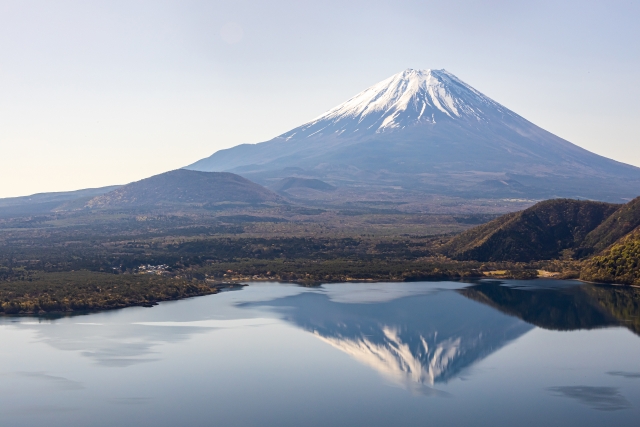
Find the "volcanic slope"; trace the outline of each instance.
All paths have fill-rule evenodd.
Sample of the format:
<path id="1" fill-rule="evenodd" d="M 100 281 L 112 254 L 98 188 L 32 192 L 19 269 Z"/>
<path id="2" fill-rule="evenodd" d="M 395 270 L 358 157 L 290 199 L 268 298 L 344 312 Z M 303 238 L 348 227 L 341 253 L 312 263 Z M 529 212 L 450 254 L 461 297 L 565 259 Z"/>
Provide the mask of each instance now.
<path id="1" fill-rule="evenodd" d="M 258 204 L 283 202 L 282 198 L 273 192 L 245 178 L 231 173 L 221 172 L 202 172 L 187 170 L 174 170 L 135 182 L 129 184 L 90 200 L 86 206 L 90 208 L 129 208 L 161 206 L 194 205 L 198 206 L 225 203 Z"/>
<path id="2" fill-rule="evenodd" d="M 269 141 L 257 144 L 246 144 L 220 151 L 185 168 L 206 171 L 230 171 L 264 184 L 291 176 L 294 169 L 297 177 L 320 179 L 338 187 L 352 187 L 364 192 L 391 188 L 401 191 L 479 198 L 521 197 L 542 199 L 564 197 L 620 202 L 637 196 L 640 185 L 640 169 L 596 155 L 542 129 L 476 90 L 445 70 L 421 70 L 407 69 L 367 89 L 315 119 Z"/>

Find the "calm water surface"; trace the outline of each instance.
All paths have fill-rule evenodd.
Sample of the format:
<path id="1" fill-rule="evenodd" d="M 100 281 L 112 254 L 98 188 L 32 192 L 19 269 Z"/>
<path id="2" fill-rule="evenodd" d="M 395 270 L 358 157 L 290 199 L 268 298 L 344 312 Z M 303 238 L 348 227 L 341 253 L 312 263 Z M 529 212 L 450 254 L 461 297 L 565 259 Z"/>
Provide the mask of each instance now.
<path id="1" fill-rule="evenodd" d="M 0 424 L 4 426 L 355 426 L 426 425 L 463 426 L 637 426 L 640 419 L 640 329 L 638 303 L 624 289 L 543 280 L 530 282 L 487 281 L 471 284 L 449 282 L 397 284 L 332 284 L 315 288 L 261 283 L 216 295 L 160 304 L 153 308 L 135 308 L 56 319 L 0 317 Z"/>

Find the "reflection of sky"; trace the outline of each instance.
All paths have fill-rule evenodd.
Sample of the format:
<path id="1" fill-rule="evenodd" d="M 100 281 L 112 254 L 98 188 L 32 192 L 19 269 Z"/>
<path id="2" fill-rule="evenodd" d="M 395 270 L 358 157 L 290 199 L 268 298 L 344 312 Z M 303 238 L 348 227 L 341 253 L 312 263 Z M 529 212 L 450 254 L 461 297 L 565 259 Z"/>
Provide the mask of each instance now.
<path id="1" fill-rule="evenodd" d="M 334 302 L 358 304 L 379 303 L 392 301 L 398 298 L 430 294 L 445 289 L 458 289 L 467 285 L 460 282 L 439 282 L 437 283 L 424 284 L 410 283 L 349 283 L 346 287 L 344 283 L 338 283 L 326 284 L 321 287 L 313 290 L 316 292 L 326 295 L 328 299 Z"/>
<path id="2" fill-rule="evenodd" d="M 285 320 L 313 334 L 328 344 L 342 351 L 361 363 L 374 369 L 392 382 L 414 391 L 432 394 L 431 385 L 453 379 L 465 369 L 530 330 L 532 326 L 514 318 L 433 285 L 400 284 L 390 288 L 380 284 L 373 286 L 371 294 L 366 294 L 367 284 L 356 284 L 348 286 L 324 286 L 316 292 L 299 294 L 249 306 L 264 304 L 282 314 Z M 453 284 L 445 287 L 458 288 L 461 284 Z"/>
<path id="3" fill-rule="evenodd" d="M 308 289 L 292 285 L 259 284 L 234 292 L 160 304 L 153 308 L 134 308 L 40 322 L 31 318 L 0 318 L 0 414 L 3 426 L 26 427 L 43 424 L 52 427 L 133 425 L 142 427 L 189 426 L 384 426 L 428 423 L 451 426 L 533 426 L 558 424 L 565 426 L 635 426 L 639 418 L 640 386 L 638 361 L 640 339 L 623 328 L 570 332 L 555 332 L 539 329 L 446 289 L 447 284 L 392 284 L 390 288 L 374 287 L 370 296 L 360 284 Z M 363 355 L 374 358 L 376 366 L 364 360 Z"/>
<path id="4" fill-rule="evenodd" d="M 187 326 L 158 328 L 146 325 L 128 324 L 110 324 L 94 325 L 67 323 L 61 328 L 59 324 L 51 323 L 42 326 L 36 329 L 36 341 L 46 344 L 58 350 L 77 353 L 102 366 L 115 367 L 125 367 L 143 363 L 157 361 L 159 357 L 154 349 L 157 345 L 169 343 L 179 343 L 188 339 L 195 334 L 202 333 L 203 328 L 195 326 Z M 31 329 L 34 325 L 25 325 Z"/>
<path id="5" fill-rule="evenodd" d="M 238 310 L 231 304 L 222 306 L 212 314 L 207 299 L 195 298 L 189 300 L 191 309 L 186 311 L 173 310 L 177 302 L 164 303 L 153 309 L 134 307 L 122 310 L 61 318 L 57 320 L 48 320 L 33 318 L 0 318 L 0 325 L 12 325 L 18 328 L 36 331 L 36 340 L 59 350 L 75 352 L 102 366 L 117 367 L 125 367 L 137 364 L 157 361 L 159 356 L 155 348 L 164 344 L 175 344 L 183 342 L 198 334 L 205 334 L 215 329 L 241 328 L 259 326 L 272 323 L 276 320 L 256 317 L 260 315 L 247 310 Z M 236 291 L 225 292 L 216 296 L 218 300 L 233 302 L 242 296 L 242 301 L 259 301 L 269 298 L 293 294 L 303 291 L 298 286 L 272 286 L 266 285 L 253 292 L 240 294 Z"/>

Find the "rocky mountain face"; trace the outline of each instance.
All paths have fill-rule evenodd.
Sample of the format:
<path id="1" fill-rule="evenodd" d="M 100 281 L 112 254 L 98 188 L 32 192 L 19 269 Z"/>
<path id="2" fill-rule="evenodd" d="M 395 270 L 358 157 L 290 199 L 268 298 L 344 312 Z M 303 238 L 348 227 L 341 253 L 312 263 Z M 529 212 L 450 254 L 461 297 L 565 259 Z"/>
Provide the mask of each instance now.
<path id="1" fill-rule="evenodd" d="M 640 188 L 640 169 L 596 155 L 542 129 L 473 88 L 445 70 L 419 70 L 407 69 L 367 89 L 318 117 L 269 141 L 256 144 L 246 144 L 220 151 L 187 167 L 192 170 L 234 172 L 265 185 L 289 177 L 320 179 L 339 188 L 357 188 L 363 192 L 395 191 L 416 194 L 439 194 L 470 198 L 496 198 L 513 197 L 539 199 L 559 197 L 584 198 L 615 202 L 622 202 L 637 196 Z"/>

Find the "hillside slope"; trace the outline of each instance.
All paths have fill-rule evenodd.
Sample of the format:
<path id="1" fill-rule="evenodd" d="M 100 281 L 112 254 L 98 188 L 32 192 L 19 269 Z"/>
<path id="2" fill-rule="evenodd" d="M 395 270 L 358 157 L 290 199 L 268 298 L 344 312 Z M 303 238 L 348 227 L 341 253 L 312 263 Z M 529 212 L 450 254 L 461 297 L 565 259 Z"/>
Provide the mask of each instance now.
<path id="1" fill-rule="evenodd" d="M 0 199 L 0 217 L 35 215 L 39 215 L 62 210 L 72 210 L 76 208 L 81 208 L 90 200 L 98 196 L 114 190 L 120 187 L 116 185 L 106 187 L 85 189 L 66 192 L 55 192 L 34 194 L 29 196 L 6 198 Z"/>
<path id="2" fill-rule="evenodd" d="M 632 231 L 640 226 L 640 197 L 639 197 L 622 206 L 617 210 L 595 229 L 588 234 L 583 243 L 585 253 L 596 253 L 605 249 Z"/>
<path id="3" fill-rule="evenodd" d="M 282 198 L 273 192 L 240 176 L 229 173 L 201 172 L 186 170 L 174 170 L 135 182 L 129 184 L 103 195 L 94 198 L 87 203 L 88 208 L 121 208 L 180 205 L 208 205 L 229 202 L 251 204 L 258 204 L 270 202 L 281 202 Z"/>
<path id="4" fill-rule="evenodd" d="M 323 181 L 316 179 L 309 179 L 292 177 L 288 177 L 283 179 L 272 186 L 272 189 L 278 192 L 284 192 L 291 189 L 308 189 L 327 192 L 328 191 L 333 191 L 337 188 Z"/>
<path id="5" fill-rule="evenodd" d="M 621 239 L 601 254 L 593 257 L 585 262 L 581 272 L 581 279 L 596 282 L 616 283 L 640 286 L 640 227 L 634 231 Z"/>
<path id="6" fill-rule="evenodd" d="M 560 258 L 565 250 L 573 250 L 579 248 L 587 235 L 602 223 L 620 207 L 620 206 L 601 202 L 583 201 L 565 199 L 558 199 L 541 202 L 524 211 L 508 214 L 488 223 L 464 232 L 443 246 L 442 251 L 452 258 L 462 260 L 527 262 L 537 260 Z"/>

